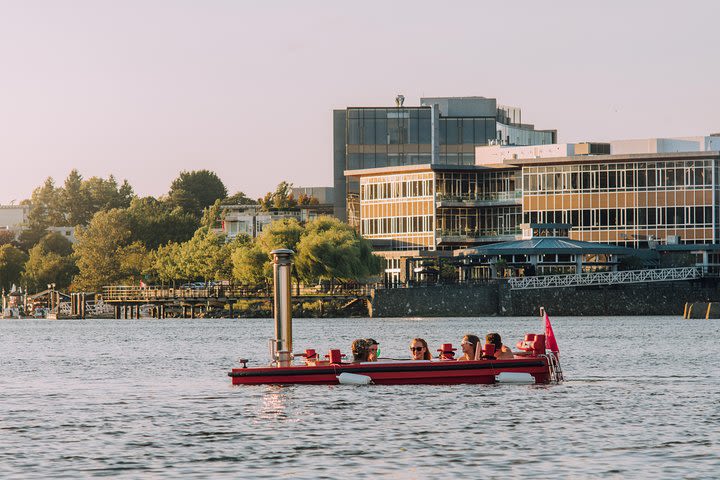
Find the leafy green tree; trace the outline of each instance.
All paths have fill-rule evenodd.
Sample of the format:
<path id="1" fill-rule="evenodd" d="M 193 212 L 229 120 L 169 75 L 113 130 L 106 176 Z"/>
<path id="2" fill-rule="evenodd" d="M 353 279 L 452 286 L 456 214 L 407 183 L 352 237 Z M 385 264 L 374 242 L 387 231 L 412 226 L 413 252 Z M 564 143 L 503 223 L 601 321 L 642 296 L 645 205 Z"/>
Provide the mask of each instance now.
<path id="1" fill-rule="evenodd" d="M 0 247 L 0 288 L 4 288 L 8 292 L 13 284 L 19 285 L 28 255 L 13 245 L 5 244 Z"/>
<path id="2" fill-rule="evenodd" d="M 131 186 L 125 180 L 120 187 L 112 174 L 107 180 L 97 177 L 92 177 L 82 183 L 82 195 L 87 203 L 86 205 L 87 213 L 85 220 L 82 224 L 87 224 L 96 212 L 109 210 L 117 208 L 128 208 L 134 196 Z"/>
<path id="3" fill-rule="evenodd" d="M 31 230 L 38 232 L 45 232 L 49 226 L 61 226 L 65 224 L 65 220 L 61 210 L 61 190 L 55 187 L 54 180 L 50 177 L 45 180 L 44 184 L 33 191 L 30 202 L 31 206 L 28 215 L 28 225 Z M 38 239 L 42 237 L 42 234 Z"/>
<path id="4" fill-rule="evenodd" d="M 222 200 L 222 205 L 254 205 L 258 202 L 248 197 L 242 192 L 238 192 L 233 195 Z"/>
<path id="5" fill-rule="evenodd" d="M 257 245 L 268 254 L 273 250 L 282 248 L 286 248 L 295 251 L 297 245 L 304 230 L 302 226 L 296 219 L 289 218 L 275 221 L 265 227 L 256 240 Z"/>
<path id="6" fill-rule="evenodd" d="M 180 257 L 182 248 L 179 243 L 171 242 L 166 245 L 159 247 L 153 255 L 154 260 L 153 265 L 153 271 L 163 283 L 173 283 L 177 280 L 182 278 L 181 265 Z"/>
<path id="7" fill-rule="evenodd" d="M 192 239 L 182 245 L 183 271 L 185 278 L 190 279 L 201 279 L 205 281 L 213 279 L 220 279 L 218 275 L 222 268 L 222 264 L 229 259 L 224 258 L 223 254 L 227 251 L 223 249 L 224 243 L 224 236 L 216 234 L 206 227 L 197 230 Z"/>
<path id="8" fill-rule="evenodd" d="M 89 222 L 91 215 L 88 208 L 88 204 L 83 187 L 83 180 L 77 169 L 73 169 L 68 176 L 65 181 L 63 190 L 60 195 L 60 199 L 66 220 L 67 224 L 72 226 L 77 225 L 85 225 Z"/>
<path id="9" fill-rule="evenodd" d="M 119 262 L 119 275 L 123 283 L 135 285 L 138 284 L 145 274 L 152 271 L 152 257 L 144 245 L 140 242 L 136 241 L 126 246 L 122 246 L 118 248 L 117 255 Z"/>
<path id="10" fill-rule="evenodd" d="M 295 262 L 297 273 L 304 281 L 330 280 L 332 285 L 336 280 L 345 281 L 359 281 L 380 273 L 381 267 L 381 260 L 372 254 L 372 250 L 369 242 L 358 235 L 352 227 L 332 217 L 320 217 L 307 225 L 305 232 L 297 246 L 297 254 Z"/>
<path id="11" fill-rule="evenodd" d="M 43 238 L 48 232 L 47 228 L 36 225 L 25 230 L 22 230 L 18 236 L 18 245 L 23 251 L 27 252 Z"/>
<path id="12" fill-rule="evenodd" d="M 197 218 L 201 217 L 203 209 L 211 206 L 219 199 L 223 199 L 227 197 L 227 190 L 225 186 L 218 176 L 213 172 L 206 170 L 188 172 L 184 171 L 172 182 L 169 194 L 169 203 L 175 207 L 180 207 L 185 211 L 192 214 Z"/>
<path id="13" fill-rule="evenodd" d="M 231 256 L 233 268 L 233 278 L 240 283 L 255 286 L 266 286 L 270 283 L 272 276 L 272 265 L 268 253 L 254 243 L 241 246 L 233 251 Z"/>
<path id="14" fill-rule="evenodd" d="M 58 288 L 64 289 L 70 286 L 73 277 L 78 271 L 72 253 L 72 244 L 60 234 L 53 232 L 43 237 L 29 252 L 29 257 L 25 265 L 23 280 L 31 291 L 43 290 L 48 283 L 55 283 Z"/>
<path id="15" fill-rule="evenodd" d="M 152 250 L 170 242 L 180 243 L 190 239 L 199 225 L 196 219 L 190 214 L 179 208 L 172 209 L 171 206 L 152 197 L 134 198 L 126 211 L 130 224 L 133 241 L 140 241 L 147 249 Z"/>
<path id="16" fill-rule="evenodd" d="M 121 266 L 123 247 L 130 245 L 131 232 L 127 217 L 121 209 L 114 209 L 109 211 L 98 212 L 93 218 L 87 228 L 79 228 L 76 233 L 78 239 L 74 246 L 79 272 L 74 281 L 77 289 L 90 291 L 99 291 L 103 286 L 117 284 L 123 279 L 124 275 Z"/>
<path id="17" fill-rule="evenodd" d="M 292 209 L 297 207 L 297 203 L 292 192 L 292 184 L 285 181 L 282 181 L 276 188 L 275 192 L 268 192 L 262 199 L 257 199 L 262 211 L 281 210 L 285 210 Z"/>
<path id="18" fill-rule="evenodd" d="M 200 224 L 202 227 L 211 228 L 209 229 L 219 228 L 219 224 L 222 220 L 224 216 L 224 212 L 221 206 L 222 202 L 219 198 L 212 206 L 208 207 L 203 210 L 203 215 Z"/>
<path id="19" fill-rule="evenodd" d="M 0 245 L 10 244 L 14 242 L 15 240 L 15 233 L 9 230 L 0 230 Z"/>

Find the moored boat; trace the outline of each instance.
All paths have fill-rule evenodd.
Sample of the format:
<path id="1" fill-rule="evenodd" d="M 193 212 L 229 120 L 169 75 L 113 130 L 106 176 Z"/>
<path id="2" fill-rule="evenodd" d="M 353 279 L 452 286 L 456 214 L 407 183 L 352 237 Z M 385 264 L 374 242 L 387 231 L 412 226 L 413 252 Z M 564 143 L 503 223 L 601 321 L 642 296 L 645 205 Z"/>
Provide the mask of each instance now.
<path id="1" fill-rule="evenodd" d="M 426 360 L 384 360 L 373 362 L 345 363 L 340 350 L 332 349 L 321 359 L 315 350 L 309 349 L 301 353 L 292 353 L 292 325 L 290 303 L 290 274 L 292 251 L 283 249 L 273 251 L 275 295 L 275 338 L 271 340 L 271 365 L 266 367 L 247 367 L 248 360 L 241 359 L 242 368 L 234 368 L 228 373 L 234 385 L 281 384 L 374 384 L 387 385 L 410 384 L 491 384 L 501 382 L 517 382 L 542 384 L 562 381 L 557 344 L 547 314 L 541 309 L 545 322 L 545 334 L 528 334 L 517 346 L 519 353 L 511 359 L 495 359 L 493 345 L 478 346 L 475 360 L 459 361 L 452 359 Z"/>

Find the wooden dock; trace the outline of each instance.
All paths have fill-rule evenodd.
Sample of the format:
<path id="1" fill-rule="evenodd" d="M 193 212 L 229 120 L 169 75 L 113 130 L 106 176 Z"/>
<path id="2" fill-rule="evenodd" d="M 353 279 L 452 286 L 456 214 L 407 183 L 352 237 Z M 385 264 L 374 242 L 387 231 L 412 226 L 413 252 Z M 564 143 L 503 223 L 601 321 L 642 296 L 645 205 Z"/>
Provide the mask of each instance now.
<path id="1" fill-rule="evenodd" d="M 233 317 L 236 313 L 235 308 L 240 301 L 256 301 L 273 302 L 273 294 L 271 289 L 254 289 L 242 286 L 220 285 L 204 288 L 178 288 L 151 286 L 147 287 L 133 286 L 107 286 L 103 288 L 102 300 L 106 304 L 113 306 L 115 319 L 140 318 L 142 309 L 154 318 L 178 317 L 183 318 L 195 318 L 199 316 L 205 316 L 214 311 L 227 311 L 229 317 Z M 294 288 L 292 299 L 294 303 L 330 300 L 339 300 L 351 303 L 359 301 L 369 301 L 371 288 L 365 287 L 339 290 L 331 293 L 318 291 L 316 287 L 302 288 L 298 292 Z"/>

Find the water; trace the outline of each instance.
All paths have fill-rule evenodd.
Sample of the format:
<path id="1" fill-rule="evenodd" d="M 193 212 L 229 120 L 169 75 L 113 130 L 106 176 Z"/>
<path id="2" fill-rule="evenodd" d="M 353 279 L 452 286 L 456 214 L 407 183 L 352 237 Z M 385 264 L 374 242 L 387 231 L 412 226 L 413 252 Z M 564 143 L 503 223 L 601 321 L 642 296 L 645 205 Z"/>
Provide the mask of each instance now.
<path id="1" fill-rule="evenodd" d="M 232 386 L 226 374 L 241 355 L 256 365 L 267 361 L 267 339 L 273 335 L 271 319 L 155 320 L 92 320 L 80 321 L 0 320 L 0 478 L 69 478 L 107 476 L 134 478 L 303 478 L 372 477 L 413 478 L 515 476 L 525 478 L 717 478 L 720 474 L 720 374 L 717 355 L 720 321 L 684 320 L 674 317 L 556 318 L 552 322 L 559 342 L 566 383 L 548 386 L 511 385 L 407 386 Z M 410 338 L 424 336 L 433 350 L 446 340 L 458 344 L 462 334 L 498 331 L 511 346 L 527 332 L 540 332 L 542 323 L 537 318 L 295 319 L 295 349 L 341 347 L 346 351 L 353 338 L 371 336 L 381 342 L 382 356 L 406 357 Z"/>

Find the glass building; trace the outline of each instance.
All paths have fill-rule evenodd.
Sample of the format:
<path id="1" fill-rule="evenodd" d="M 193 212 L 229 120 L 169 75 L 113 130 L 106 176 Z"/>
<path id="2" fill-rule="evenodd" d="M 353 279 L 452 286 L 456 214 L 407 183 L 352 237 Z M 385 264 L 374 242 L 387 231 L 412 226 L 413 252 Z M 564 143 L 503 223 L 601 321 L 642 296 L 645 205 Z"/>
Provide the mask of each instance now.
<path id="1" fill-rule="evenodd" d="M 646 248 L 658 243 L 674 243 L 697 244 L 716 243 L 718 239 L 718 152 L 686 152 L 639 155 L 618 155 L 578 156 L 555 159 L 528 159 L 513 162 L 522 168 L 523 218 L 524 223 L 568 223 L 573 226 L 571 237 L 579 240 L 607 243 L 637 248 Z"/>
<path id="2" fill-rule="evenodd" d="M 334 183 L 336 198 L 334 214 L 359 229 L 361 220 L 359 199 L 360 187 L 358 176 L 346 176 L 344 172 L 381 168 L 421 165 L 444 165 L 471 166 L 475 164 L 475 146 L 488 144 L 516 145 L 553 144 L 556 140 L 556 130 L 536 130 L 532 124 L 522 124 L 521 111 L 517 108 L 498 105 L 495 99 L 480 97 L 445 97 L 421 98 L 421 106 L 405 107 L 399 96 L 394 107 L 353 107 L 334 111 Z"/>

